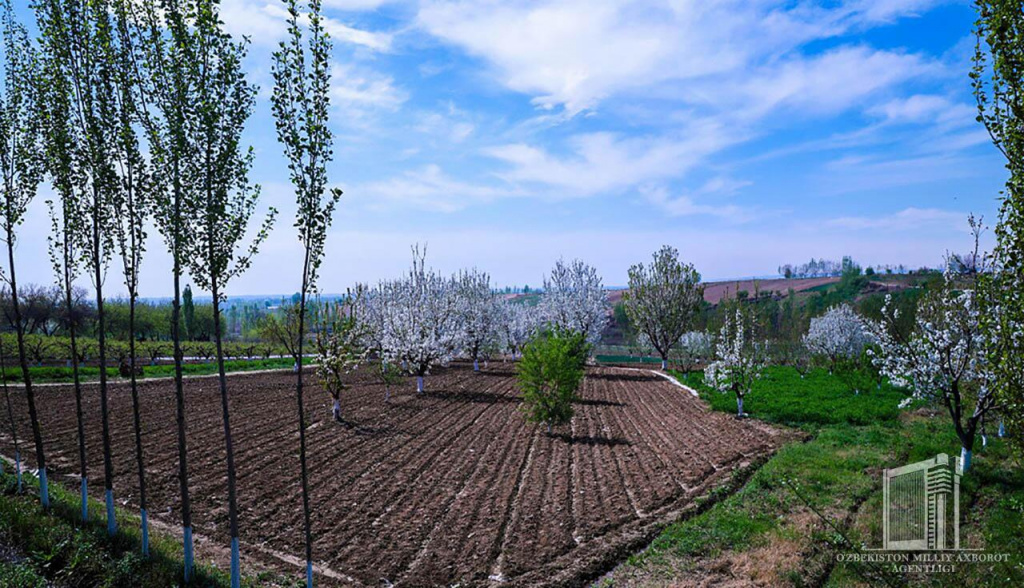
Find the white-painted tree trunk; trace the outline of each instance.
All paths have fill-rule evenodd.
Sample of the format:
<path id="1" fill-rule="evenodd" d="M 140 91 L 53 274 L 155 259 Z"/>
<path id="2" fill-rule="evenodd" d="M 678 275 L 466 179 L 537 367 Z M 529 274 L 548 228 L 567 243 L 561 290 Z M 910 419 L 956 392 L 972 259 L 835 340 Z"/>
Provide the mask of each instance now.
<path id="1" fill-rule="evenodd" d="M 45 510 L 48 509 L 50 505 L 48 487 L 48 482 L 46 469 L 44 468 L 39 471 L 40 494 L 41 502 Z"/>
<path id="2" fill-rule="evenodd" d="M 191 526 L 183 528 L 183 562 L 185 583 L 188 584 L 191 580 L 194 563 L 194 544 Z"/>
<path id="3" fill-rule="evenodd" d="M 106 489 L 105 496 L 107 519 L 107 527 L 108 535 L 112 536 L 116 534 L 117 528 L 115 513 L 113 494 L 113 489 Z"/>
<path id="4" fill-rule="evenodd" d="M 141 521 L 142 549 L 143 558 L 149 558 L 149 535 L 148 514 L 146 509 L 140 509 Z"/>
<path id="5" fill-rule="evenodd" d="M 306 583 L 307 588 L 313 588 L 313 565 L 312 561 L 307 560 L 306 565 L 307 582 Z"/>
<path id="6" fill-rule="evenodd" d="M 998 436 L 1001 438 L 1005 437 L 1005 426 L 1003 422 L 1000 422 L 998 430 Z"/>
<path id="7" fill-rule="evenodd" d="M 81 496 L 81 516 L 83 521 L 88 521 L 88 489 L 87 478 L 83 477 L 81 481 L 80 498 Z"/>
<path id="8" fill-rule="evenodd" d="M 20 452 L 16 452 L 15 459 L 15 464 L 17 483 L 17 490 L 18 494 L 21 494 L 23 490 L 23 486 L 21 466 L 20 457 Z"/>
<path id="9" fill-rule="evenodd" d="M 231 540 L 231 557 L 230 561 L 231 579 L 231 588 L 240 588 L 240 564 L 239 541 L 237 537 L 233 537 Z"/>
<path id="10" fill-rule="evenodd" d="M 972 452 L 962 447 L 961 456 L 961 473 L 966 474 L 969 469 L 971 464 L 971 460 Z"/>
<path id="11" fill-rule="evenodd" d="M 339 421 L 341 420 L 341 411 L 340 400 L 336 399 L 333 401 L 332 414 L 334 420 Z"/>
<path id="12" fill-rule="evenodd" d="M 423 376 L 417 376 L 417 392 L 418 394 L 422 393 L 424 388 L 423 383 Z"/>
<path id="13" fill-rule="evenodd" d="M 297 373 L 299 369 L 298 363 L 297 361 L 293 363 L 293 373 Z"/>
<path id="14" fill-rule="evenodd" d="M 737 401 L 738 411 L 737 415 L 742 417 L 744 415 L 743 406 L 743 398 L 738 396 Z"/>
<path id="15" fill-rule="evenodd" d="M 667 368 L 667 361 L 663 359 L 661 362 L 661 368 L 662 370 L 666 370 Z"/>
<path id="16" fill-rule="evenodd" d="M 982 433 L 981 437 L 982 439 L 982 444 L 983 448 L 987 447 L 987 435 L 983 433 Z"/>
<path id="17" fill-rule="evenodd" d="M 475 373 L 480 371 L 478 360 L 474 359 L 473 365 Z"/>
<path id="18" fill-rule="evenodd" d="M 386 391 L 385 398 L 385 402 L 389 402 L 390 400 L 390 386 L 386 385 L 385 388 L 385 393 Z"/>

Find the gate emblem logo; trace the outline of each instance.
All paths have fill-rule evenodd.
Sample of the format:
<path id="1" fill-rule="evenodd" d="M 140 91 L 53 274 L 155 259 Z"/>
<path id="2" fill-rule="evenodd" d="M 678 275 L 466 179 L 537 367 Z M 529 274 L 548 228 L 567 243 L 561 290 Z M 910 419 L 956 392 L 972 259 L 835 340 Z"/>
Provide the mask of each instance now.
<path id="1" fill-rule="evenodd" d="M 883 550 L 899 551 L 960 550 L 959 518 L 959 490 L 961 473 L 958 467 L 958 458 L 939 453 L 935 458 L 897 468 L 885 470 L 883 474 Z"/>

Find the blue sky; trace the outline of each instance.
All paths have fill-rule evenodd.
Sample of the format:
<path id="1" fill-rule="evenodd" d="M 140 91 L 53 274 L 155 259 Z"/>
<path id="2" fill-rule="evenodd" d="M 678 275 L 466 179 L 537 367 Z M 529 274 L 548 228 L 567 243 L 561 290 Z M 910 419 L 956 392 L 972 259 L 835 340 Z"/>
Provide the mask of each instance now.
<path id="1" fill-rule="evenodd" d="M 321 285 L 328 293 L 402 272 L 409 262 L 411 243 L 428 243 L 429 263 L 446 272 L 473 265 L 490 272 L 496 284 L 536 285 L 558 257 L 579 257 L 598 267 L 608 285 L 624 284 L 628 266 L 670 243 L 708 279 L 771 274 L 782 263 L 849 254 L 866 264 L 937 265 L 946 249 L 967 249 L 966 215 L 972 211 L 994 221 L 999 189 L 1005 176 L 999 156 L 977 122 L 967 75 L 973 50 L 973 11 L 968 1 L 890 0 L 837 2 L 554 0 L 534 1 L 324 0 L 334 47 L 333 126 L 338 140 L 330 180 L 345 191 L 328 244 Z M 223 0 L 222 16 L 231 34 L 250 36 L 249 73 L 262 90 L 246 136 L 257 152 L 253 179 L 262 185 L 264 202 L 282 211 L 280 222 L 250 271 L 230 285 L 229 293 L 289 293 L 298 286 L 300 252 L 291 225 L 292 195 L 270 113 L 270 53 L 284 33 L 283 6 L 276 0 Z M 51 283 L 45 256 L 45 189 L 34 207 L 19 248 L 21 280 Z M 143 275 L 143 296 L 170 292 L 169 263 L 159 240 L 153 238 Z M 116 290 L 116 265 L 107 286 Z"/>

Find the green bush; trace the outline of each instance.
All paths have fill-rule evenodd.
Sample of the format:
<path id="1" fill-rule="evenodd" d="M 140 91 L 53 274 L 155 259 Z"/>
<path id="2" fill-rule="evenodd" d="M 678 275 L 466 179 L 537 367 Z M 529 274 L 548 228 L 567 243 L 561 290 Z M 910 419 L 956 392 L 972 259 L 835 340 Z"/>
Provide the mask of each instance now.
<path id="1" fill-rule="evenodd" d="M 584 374 L 584 368 L 589 349 L 582 334 L 562 331 L 547 331 L 539 334 L 524 347 L 522 357 L 517 367 L 517 378 L 523 394 L 523 409 L 529 422 L 546 423 L 549 435 L 553 426 L 567 423 L 573 416 L 573 403 Z"/>

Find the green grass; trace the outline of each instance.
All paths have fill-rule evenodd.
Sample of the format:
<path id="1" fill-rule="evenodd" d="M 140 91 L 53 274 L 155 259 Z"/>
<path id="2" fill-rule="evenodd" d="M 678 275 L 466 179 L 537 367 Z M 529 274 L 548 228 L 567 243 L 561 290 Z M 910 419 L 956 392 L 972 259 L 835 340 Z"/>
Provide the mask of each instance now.
<path id="1" fill-rule="evenodd" d="M 107 536 L 103 504 L 90 500 L 90 520 L 84 523 L 80 520 L 80 500 L 78 494 L 67 490 L 60 484 L 50 484 L 51 510 L 45 513 L 39 504 L 37 481 L 31 476 L 25 476 L 25 494 L 16 494 L 16 479 L 8 466 L 3 473 L 0 477 L 0 543 L 16 546 L 23 556 L 19 563 L 0 563 L 0 588 L 47 585 L 47 581 L 62 586 L 128 587 L 133 586 L 175 586 L 181 583 L 181 546 L 179 540 L 150 530 L 150 557 L 144 560 L 140 554 L 140 533 L 138 517 L 119 509 L 117 513 L 119 530 L 114 537 Z M 228 576 L 216 568 L 198 564 L 192 586 L 219 587 L 231 585 Z M 301 586 L 301 582 L 266 574 L 243 580 L 244 586 Z"/>
<path id="2" fill-rule="evenodd" d="M 794 426 L 835 424 L 844 423 L 861 425 L 894 420 L 899 416 L 898 404 L 907 397 L 907 393 L 885 383 L 879 388 L 867 381 L 859 382 L 865 391 L 854 393 L 849 379 L 831 375 L 825 370 L 813 370 L 804 377 L 791 367 L 772 367 L 767 369 L 744 399 L 744 411 L 757 418 L 771 422 Z M 702 372 L 685 373 L 671 372 L 681 381 L 697 391 L 715 410 L 734 413 L 736 409 L 735 395 L 717 392 L 704 384 Z"/>
<path id="3" fill-rule="evenodd" d="M 795 426 L 809 434 L 809 440 L 785 445 L 738 490 L 699 515 L 667 527 L 646 550 L 630 558 L 606 583 L 610 585 L 633 576 L 634 583 L 663 583 L 689 571 L 701 573 L 712 560 L 727 552 L 739 558 L 755 549 L 771 550 L 788 542 L 798 544 L 799 557 L 796 565 L 780 557 L 775 582 L 794 585 L 823 582 L 828 586 L 870 585 L 862 577 L 873 571 L 842 563 L 829 571 L 835 553 L 852 549 L 813 512 L 818 511 L 844 531 L 854 545 L 881 547 L 881 470 L 930 458 L 941 452 L 957 456 L 960 444 L 945 413 L 910 415 L 895 408 L 904 395 L 891 387 L 868 394 L 853 395 L 840 379 L 821 370 L 802 378 L 790 368 L 771 368 L 744 403 L 754 417 Z M 897 583 L 956 586 L 1024 585 L 1024 473 L 1005 442 L 992 438 L 984 449 L 978 441 L 972 469 L 963 477 L 961 487 L 961 540 L 967 545 L 1009 555 L 1009 563 L 961 565 L 955 574 L 940 574 L 923 578 L 897 578 Z M 704 388 L 699 374 L 677 374 L 680 380 L 697 389 L 716 411 L 735 412 L 735 398 Z"/>
<path id="4" fill-rule="evenodd" d="M 230 360 L 225 362 L 226 372 L 240 372 L 270 369 L 287 369 L 293 367 L 294 361 L 290 358 L 270 358 L 272 359 Z M 73 381 L 72 369 L 65 367 L 29 367 L 33 383 L 69 383 Z M 174 377 L 174 364 L 160 364 L 154 366 L 142 365 L 143 374 L 140 379 L 166 377 Z M 217 373 L 217 365 L 215 361 L 204 363 L 187 363 L 183 365 L 183 374 L 188 375 L 208 375 Z M 100 368 L 90 366 L 79 368 L 81 381 L 94 381 L 99 379 Z M 22 382 L 21 370 L 7 368 L 6 373 L 7 382 Z M 120 379 L 118 369 L 111 367 L 107 367 L 107 377 L 113 379 Z"/>

